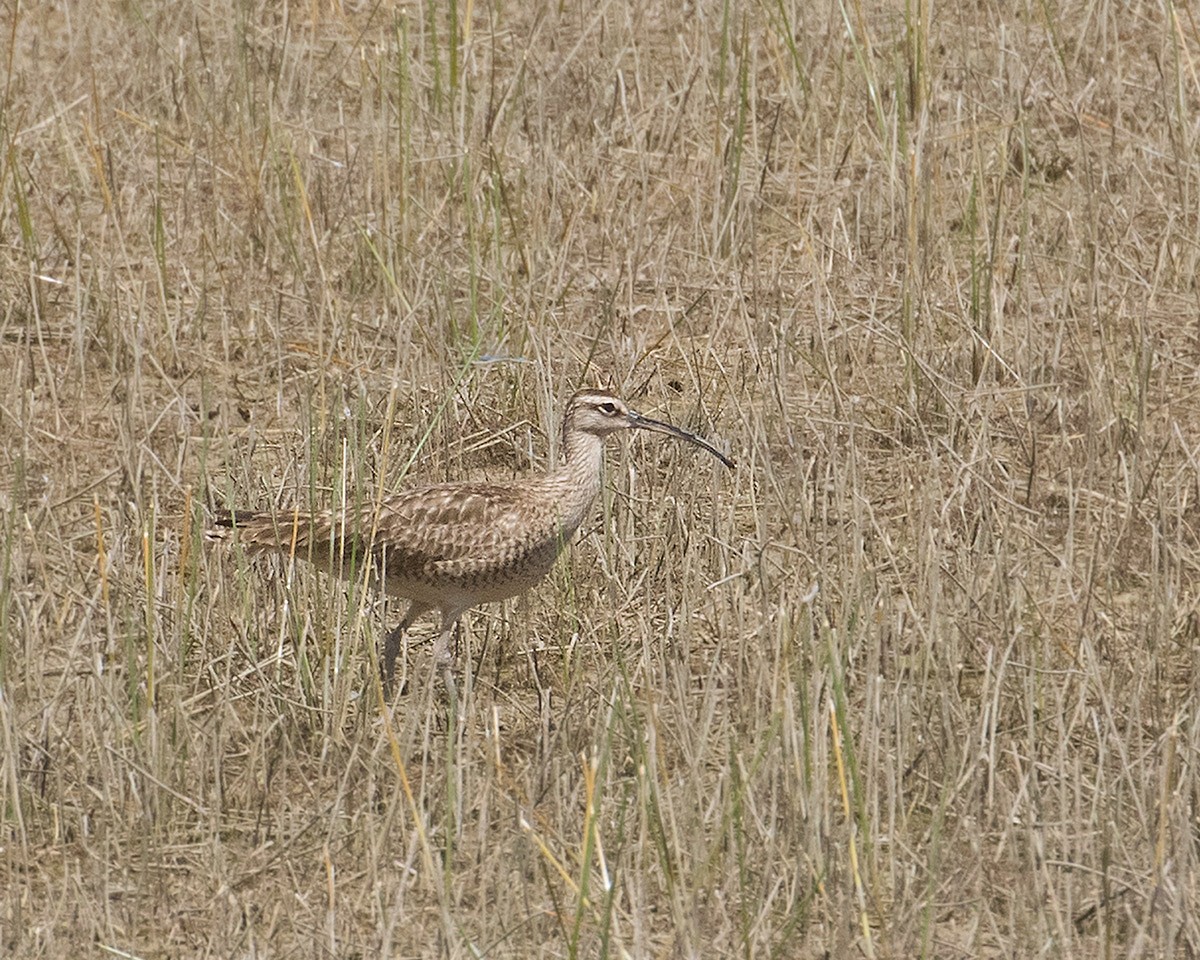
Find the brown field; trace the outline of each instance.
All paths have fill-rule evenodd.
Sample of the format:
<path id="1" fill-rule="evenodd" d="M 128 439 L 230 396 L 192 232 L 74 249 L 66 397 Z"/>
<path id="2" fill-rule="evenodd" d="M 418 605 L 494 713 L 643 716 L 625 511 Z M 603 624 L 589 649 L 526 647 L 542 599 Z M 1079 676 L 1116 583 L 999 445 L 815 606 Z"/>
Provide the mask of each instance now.
<path id="1" fill-rule="evenodd" d="M 1200 957 L 1200 27 L 1187 6 L 1103 2 L 860 3 L 521 3 L 5 2 L 0 30 L 0 956 L 18 958 L 841 958 Z M 726 443 L 739 468 L 659 437 L 610 443 L 603 499 L 552 576 L 522 600 L 478 609 L 463 624 L 457 713 L 429 672 L 435 617 L 421 621 L 405 654 L 406 690 L 383 702 L 372 649 L 403 608 L 357 586 L 203 539 L 210 505 L 338 507 L 423 481 L 518 477 L 557 456 L 562 402 L 580 385 L 612 386 L 639 408 Z"/>

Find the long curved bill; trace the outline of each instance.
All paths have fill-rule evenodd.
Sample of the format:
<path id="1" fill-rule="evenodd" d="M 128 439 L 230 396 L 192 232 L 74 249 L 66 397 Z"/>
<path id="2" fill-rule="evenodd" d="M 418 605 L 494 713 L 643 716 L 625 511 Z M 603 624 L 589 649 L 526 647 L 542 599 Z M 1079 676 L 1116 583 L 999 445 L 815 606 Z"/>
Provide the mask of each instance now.
<path id="1" fill-rule="evenodd" d="M 735 462 L 697 435 L 668 423 L 647 417 L 630 409 L 628 417 L 631 426 L 665 434 L 687 441 L 708 451 L 724 463 L 726 467 L 731 469 L 735 468 Z"/>

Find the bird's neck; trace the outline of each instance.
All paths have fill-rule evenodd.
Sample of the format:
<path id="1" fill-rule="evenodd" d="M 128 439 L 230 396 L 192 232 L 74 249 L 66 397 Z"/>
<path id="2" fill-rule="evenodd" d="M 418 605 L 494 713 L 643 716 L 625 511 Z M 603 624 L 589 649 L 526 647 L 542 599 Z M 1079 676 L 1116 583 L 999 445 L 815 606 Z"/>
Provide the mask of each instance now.
<path id="1" fill-rule="evenodd" d="M 552 495 L 559 504 L 559 530 L 564 540 L 570 537 L 586 517 L 587 513 L 600 489 L 603 454 L 603 439 L 597 436 L 585 433 L 568 433 L 565 439 L 564 459 L 545 479 Z"/>

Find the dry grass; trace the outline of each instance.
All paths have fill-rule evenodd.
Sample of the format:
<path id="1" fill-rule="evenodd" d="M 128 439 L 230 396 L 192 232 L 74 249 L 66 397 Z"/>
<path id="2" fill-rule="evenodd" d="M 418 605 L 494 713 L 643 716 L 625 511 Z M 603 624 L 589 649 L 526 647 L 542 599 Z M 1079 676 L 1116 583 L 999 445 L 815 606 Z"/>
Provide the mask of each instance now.
<path id="1" fill-rule="evenodd" d="M 22 4 L 7 2 L 0 126 L 0 955 L 15 957 L 1192 957 L 1200 953 L 1200 605 L 1196 585 L 1200 380 L 1199 29 L 1186 8 L 1105 3 L 849 4 L 389 4 L 164 3 Z M 614 384 L 641 407 L 731 442 L 736 473 L 680 445 L 640 440 L 611 452 L 605 503 L 553 577 L 524 602 L 475 612 L 465 633 L 463 703 L 457 718 L 427 685 L 429 623 L 408 653 L 409 692 L 381 711 L 370 651 L 391 612 L 365 592 L 203 544 L 204 503 L 336 505 L 419 480 L 537 470 L 554 451 L 561 400 L 578 384 Z"/>

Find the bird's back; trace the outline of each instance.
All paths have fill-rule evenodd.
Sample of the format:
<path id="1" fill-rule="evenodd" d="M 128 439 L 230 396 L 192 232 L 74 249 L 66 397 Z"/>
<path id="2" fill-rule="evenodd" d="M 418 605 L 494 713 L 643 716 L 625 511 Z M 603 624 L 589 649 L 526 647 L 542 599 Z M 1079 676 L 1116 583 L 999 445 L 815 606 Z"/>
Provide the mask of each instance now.
<path id="1" fill-rule="evenodd" d="M 422 487 L 385 498 L 377 507 L 371 503 L 350 510 L 309 513 L 231 513 L 220 520 L 223 526 L 237 528 L 239 538 L 248 549 L 292 554 L 343 578 L 361 575 L 366 562 L 388 592 L 441 607 L 500 599 L 520 593 L 546 575 L 575 526 L 563 515 L 554 492 L 542 478 L 524 484 L 454 483 Z"/>

